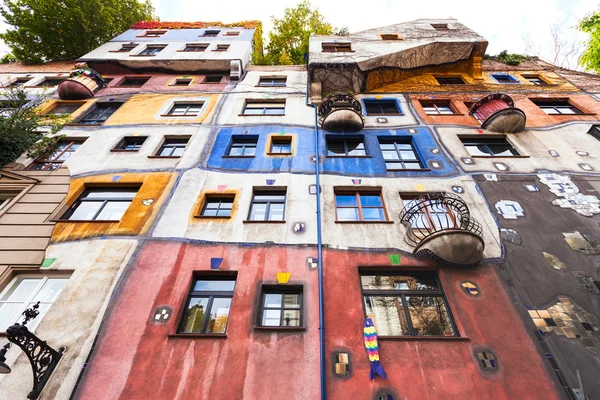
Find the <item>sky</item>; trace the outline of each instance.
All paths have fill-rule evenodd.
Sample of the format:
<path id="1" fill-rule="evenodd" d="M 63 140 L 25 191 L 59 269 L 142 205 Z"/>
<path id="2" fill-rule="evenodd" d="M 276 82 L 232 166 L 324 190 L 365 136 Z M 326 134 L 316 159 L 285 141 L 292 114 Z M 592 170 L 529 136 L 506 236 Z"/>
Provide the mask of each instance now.
<path id="1" fill-rule="evenodd" d="M 550 61 L 554 60 L 555 53 L 551 32 L 551 26 L 560 26 L 561 40 L 567 42 L 565 48 L 574 43 L 580 43 L 586 40 L 586 36 L 574 29 L 579 19 L 600 8 L 600 0 L 505 0 L 493 2 L 458 0 L 428 0 L 424 1 L 390 0 L 371 0 L 367 1 L 349 0 L 312 0 L 311 4 L 319 9 L 327 21 L 336 27 L 346 26 L 352 32 L 394 24 L 421 18 L 455 18 L 487 39 L 489 43 L 487 53 L 496 54 L 503 50 L 507 50 L 511 53 L 525 53 L 539 56 Z M 259 0 L 255 1 L 241 0 L 208 1 L 188 0 L 152 0 L 157 15 L 164 21 L 213 21 L 232 22 L 255 19 L 263 21 L 264 31 L 268 32 L 272 26 L 270 16 L 281 17 L 286 7 L 293 7 L 301 0 Z M 570 56 L 568 67 L 575 67 L 577 56 Z"/>
<path id="2" fill-rule="evenodd" d="M 488 2 L 469 0 L 371 0 L 367 1 L 349 0 L 312 0 L 311 4 L 319 9 L 327 21 L 335 27 L 346 27 L 353 32 L 424 18 L 455 18 L 487 39 L 489 43 L 487 54 L 496 54 L 503 50 L 513 53 L 536 55 L 551 62 L 555 61 L 554 41 L 552 40 L 551 27 L 559 26 L 564 49 L 580 44 L 586 40 L 586 35 L 576 30 L 577 21 L 589 13 L 600 9 L 600 0 L 503 0 L 495 2 Z M 229 0 L 213 1 L 191 0 L 151 0 L 161 21 L 211 21 L 232 22 L 257 19 L 263 21 L 264 32 L 268 32 L 272 26 L 270 16 L 281 17 L 286 7 L 293 7 L 301 0 Z M 576 68 L 578 54 L 572 54 L 567 58 L 562 58 L 555 63 L 565 67 Z M 6 53 L 7 47 L 0 42 L 0 54 Z M 6 25 L 0 21 L 0 31 L 5 31 Z"/>

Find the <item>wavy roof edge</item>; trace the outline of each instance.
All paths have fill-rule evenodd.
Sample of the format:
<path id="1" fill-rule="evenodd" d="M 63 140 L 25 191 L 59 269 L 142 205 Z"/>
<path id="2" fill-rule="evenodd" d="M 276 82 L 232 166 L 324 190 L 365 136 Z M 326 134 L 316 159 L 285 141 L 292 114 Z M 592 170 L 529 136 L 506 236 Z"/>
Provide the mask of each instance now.
<path id="1" fill-rule="evenodd" d="M 171 21 L 139 21 L 131 25 L 129 29 L 195 29 L 211 27 L 220 27 L 231 28 L 235 27 L 239 28 L 254 29 L 258 27 L 262 27 L 262 22 L 258 20 L 249 20 L 247 21 L 241 21 L 229 23 L 224 23 L 219 21 L 209 22 L 195 21 L 197 22 Z"/>

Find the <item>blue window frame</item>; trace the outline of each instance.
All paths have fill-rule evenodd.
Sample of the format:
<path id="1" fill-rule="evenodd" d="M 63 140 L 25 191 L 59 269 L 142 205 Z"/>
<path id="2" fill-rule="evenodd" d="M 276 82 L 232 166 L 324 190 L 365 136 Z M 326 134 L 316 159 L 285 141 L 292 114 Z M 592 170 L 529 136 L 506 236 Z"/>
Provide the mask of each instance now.
<path id="1" fill-rule="evenodd" d="M 365 113 L 367 116 L 372 115 L 402 115 L 402 111 L 398 101 L 395 99 L 363 99 L 362 101 L 364 108 Z"/>
<path id="2" fill-rule="evenodd" d="M 491 77 L 499 83 L 504 84 L 519 84 L 520 82 L 518 79 L 513 76 L 509 74 L 503 73 L 493 73 L 495 74 L 490 74 Z"/>

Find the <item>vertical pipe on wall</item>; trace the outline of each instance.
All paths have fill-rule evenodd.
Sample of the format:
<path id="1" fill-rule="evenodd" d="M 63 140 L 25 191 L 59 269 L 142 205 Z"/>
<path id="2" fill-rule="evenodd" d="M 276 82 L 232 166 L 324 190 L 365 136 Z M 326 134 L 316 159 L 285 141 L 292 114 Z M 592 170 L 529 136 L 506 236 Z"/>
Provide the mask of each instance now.
<path id="1" fill-rule="evenodd" d="M 316 194 L 316 216 L 317 238 L 317 252 L 318 286 L 319 308 L 319 335 L 320 357 L 320 376 L 321 400 L 326 400 L 326 365 L 325 342 L 324 311 L 324 295 L 323 276 L 322 253 L 322 237 L 321 214 L 320 166 L 318 124 L 317 106 L 313 104 L 309 103 L 309 79 L 308 54 L 305 54 L 306 68 L 307 73 L 306 80 L 306 105 L 313 108 L 314 112 L 314 129 L 315 151 L 315 172 Z"/>

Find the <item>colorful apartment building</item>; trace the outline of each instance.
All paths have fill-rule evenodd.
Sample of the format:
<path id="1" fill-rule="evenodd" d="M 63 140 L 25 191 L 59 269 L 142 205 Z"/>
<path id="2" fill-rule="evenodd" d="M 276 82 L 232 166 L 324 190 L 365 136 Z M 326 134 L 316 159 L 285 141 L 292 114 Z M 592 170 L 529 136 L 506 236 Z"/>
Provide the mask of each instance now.
<path id="1" fill-rule="evenodd" d="M 532 58 L 514 67 L 484 58 L 488 41 L 456 20 L 417 20 L 342 36 L 312 36 L 306 66 L 252 66 L 252 55 L 261 50 L 261 23 L 224 24 L 143 22 L 79 59 L 76 74 L 71 64 L 0 67 L 0 79 L 7 85 L 23 84 L 32 97 L 56 88 L 40 112 L 71 115 L 55 152 L 41 160 L 22 157 L 0 171 L 0 332 L 19 321 L 24 310 L 39 300 L 41 313 L 27 326 L 62 355 L 39 399 L 482 399 L 592 399 L 600 397 L 600 309 L 599 228 L 600 80 L 594 75 L 561 69 Z M 5 354 L 12 373 L 0 375 L 0 398 L 23 399 L 31 389 L 32 368 L 26 355 L 15 345 Z M 369 375 L 373 365 L 365 348 L 365 327 L 369 318 L 376 329 L 378 357 L 387 377 Z"/>

